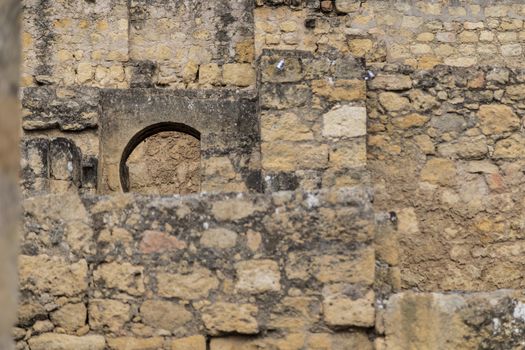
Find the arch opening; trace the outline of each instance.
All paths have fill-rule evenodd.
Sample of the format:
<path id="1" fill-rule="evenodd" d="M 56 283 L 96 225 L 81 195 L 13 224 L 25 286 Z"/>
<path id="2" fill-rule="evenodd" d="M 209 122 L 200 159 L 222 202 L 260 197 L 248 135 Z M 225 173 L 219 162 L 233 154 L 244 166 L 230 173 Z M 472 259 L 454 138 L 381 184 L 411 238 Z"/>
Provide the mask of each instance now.
<path id="1" fill-rule="evenodd" d="M 199 131 L 184 124 L 171 122 L 165 122 L 152 125 L 138 132 L 128 143 L 123 152 L 119 166 L 120 180 L 123 192 L 134 192 L 144 194 L 158 194 L 162 195 L 173 194 L 187 194 L 199 192 L 201 184 L 201 150 L 200 143 L 201 135 Z"/>

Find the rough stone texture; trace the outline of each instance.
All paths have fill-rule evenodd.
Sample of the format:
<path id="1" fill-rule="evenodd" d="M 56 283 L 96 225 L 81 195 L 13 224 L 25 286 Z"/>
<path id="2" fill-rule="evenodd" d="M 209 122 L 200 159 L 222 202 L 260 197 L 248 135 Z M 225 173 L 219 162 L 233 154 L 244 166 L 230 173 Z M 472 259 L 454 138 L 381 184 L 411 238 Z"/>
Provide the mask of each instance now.
<path id="1" fill-rule="evenodd" d="M 473 293 L 502 288 L 523 289 L 523 134 L 525 76 L 523 71 L 525 5 L 520 1 L 254 0 L 203 2 L 203 1 L 24 1 L 23 186 L 27 201 L 19 323 L 13 332 L 20 349 L 44 333 L 83 337 L 91 333 L 105 336 L 109 349 L 521 349 L 523 307 L 519 292 Z M 76 194 L 114 193 L 131 189 L 138 173 L 146 185 L 146 168 L 154 186 L 142 186 L 147 192 L 173 194 L 173 174 L 163 172 L 163 165 L 172 165 L 170 152 L 156 153 L 162 165 L 126 171 L 125 158 L 146 137 L 159 131 L 188 133 L 200 141 L 199 187 L 191 192 L 267 192 L 258 196 L 241 194 L 159 198 L 134 196 L 76 197 Z M 375 216 L 361 217 L 368 204 L 341 195 L 336 189 L 359 184 L 374 187 Z M 84 284 L 78 291 L 79 276 L 65 267 L 83 266 Z M 87 325 L 67 311 L 87 308 Z M 403 289 L 448 292 L 448 294 L 403 294 Z M 146 145 L 156 150 L 167 146 L 161 137 Z M 43 264 L 33 279 L 27 266 Z M 62 196 L 39 196 L 48 193 L 70 193 Z"/>
<path id="2" fill-rule="evenodd" d="M 31 347 L 64 349 L 81 341 L 87 349 L 104 347 L 104 338 L 110 349 L 156 349 L 166 347 L 173 349 L 205 348 L 205 336 L 225 336 L 231 334 L 252 334 L 265 343 L 287 346 L 288 342 L 264 334 L 280 332 L 288 337 L 299 337 L 297 344 L 309 344 L 303 333 L 307 330 L 330 329 L 342 337 L 327 338 L 326 344 L 344 344 L 345 331 L 340 331 L 341 326 L 372 327 L 374 319 L 372 299 L 375 270 L 373 245 L 375 218 L 371 210 L 370 195 L 364 188 L 357 187 L 318 192 L 281 192 L 270 195 L 213 194 L 187 197 L 153 197 L 133 195 L 103 196 L 87 196 L 73 200 L 69 194 L 44 196 L 46 200 L 63 219 L 54 221 L 54 231 L 61 232 L 80 219 L 73 212 L 84 213 L 92 233 L 93 251 L 73 250 L 58 240 L 34 240 L 35 231 L 52 237 L 42 229 L 55 216 L 38 214 L 49 209 L 37 205 L 37 198 L 27 199 L 21 270 L 22 296 L 18 328 L 32 331 L 33 336 L 19 340 L 20 345 L 29 342 Z M 143 249 L 143 235 L 160 231 L 167 237 L 175 239 L 185 248 L 173 246 L 161 251 Z M 346 316 L 331 316 L 335 311 L 322 308 L 333 300 L 348 300 L 362 306 L 350 322 Z M 235 239 L 223 245 L 204 237 L 212 232 L 236 232 Z M 359 293 L 348 296 L 336 289 L 341 281 L 350 285 L 359 285 Z M 60 209 L 55 203 L 76 203 Z M 349 335 L 357 344 L 364 341 Z"/>
<path id="3" fill-rule="evenodd" d="M 465 295 L 432 293 L 415 293 L 407 292 L 398 294 L 391 297 L 386 306 L 384 317 L 384 323 L 386 331 L 386 348 L 391 350 L 418 348 L 435 349 L 455 348 L 468 349 L 510 349 L 524 346 L 520 335 L 523 331 L 523 322 L 524 314 L 523 293 L 509 290 L 486 293 L 474 293 Z M 410 330 L 419 329 L 418 336 L 414 337 Z M 420 327 L 428 322 L 432 327 Z"/>
<path id="4" fill-rule="evenodd" d="M 2 312 L 0 319 L 0 349 L 12 350 L 11 334 L 10 330 L 14 322 L 16 313 L 16 260 L 18 236 L 18 226 L 17 222 L 19 210 L 18 205 L 17 187 L 19 167 L 20 162 L 17 147 L 19 135 L 19 110 L 17 98 L 17 94 L 19 75 L 20 47 L 19 28 L 20 24 L 19 20 L 20 6 L 19 1 L 0 0 L 0 154 L 0 290 L 0 308 Z"/>
<path id="5" fill-rule="evenodd" d="M 201 174 L 200 144 L 199 140 L 187 134 L 176 132 L 162 132 L 148 138 L 136 148 L 132 152 L 126 164 L 129 175 L 130 191 L 145 194 L 187 194 L 200 192 Z"/>
<path id="6" fill-rule="evenodd" d="M 91 335 L 79 337 L 53 333 L 47 333 L 42 335 L 31 338 L 28 342 L 31 349 L 38 350 L 68 350 L 72 349 L 87 350 L 105 350 L 106 344 L 104 337 L 96 335 Z"/>
<path id="7" fill-rule="evenodd" d="M 378 65 L 377 75 L 400 75 L 410 79 L 413 83 L 404 85 L 404 90 L 392 92 L 389 86 L 372 84 L 368 95 L 369 115 L 368 163 L 375 188 L 375 202 L 377 210 L 396 211 L 398 220 L 402 287 L 430 291 L 481 291 L 502 288 L 520 288 L 524 285 L 517 273 L 525 263 L 516 252 L 522 244 L 523 232 L 521 227 L 523 180 L 520 170 L 523 162 L 523 138 L 519 128 L 524 114 L 523 101 L 516 93 L 507 94 L 508 87 L 519 86 L 523 78 L 523 70 L 502 68 L 460 68 L 440 67 L 424 72 L 403 66 L 385 66 L 381 71 Z M 395 94 L 400 98 L 410 100 L 410 105 L 403 110 L 388 110 L 380 100 L 384 93 Z M 415 113 L 423 117 L 408 127 L 400 118 L 407 118 Z"/>

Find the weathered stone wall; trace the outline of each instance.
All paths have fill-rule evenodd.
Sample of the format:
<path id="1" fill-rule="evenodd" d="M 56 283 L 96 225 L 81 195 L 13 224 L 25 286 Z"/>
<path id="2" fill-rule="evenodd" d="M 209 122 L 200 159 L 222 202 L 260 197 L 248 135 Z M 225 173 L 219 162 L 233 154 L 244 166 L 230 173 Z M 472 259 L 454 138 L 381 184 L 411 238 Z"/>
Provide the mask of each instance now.
<path id="1" fill-rule="evenodd" d="M 255 50 L 258 56 L 264 48 L 275 49 L 303 50 L 317 52 L 331 49 L 365 58 L 367 62 L 403 63 L 419 69 L 428 69 L 440 64 L 465 67 L 480 64 L 507 65 L 513 67 L 522 67 L 524 54 L 523 47 L 524 34 L 525 4 L 515 0 L 472 0 L 459 2 L 450 0 L 438 1 L 380 0 L 290 1 L 258 0 L 259 7 L 255 11 Z M 288 3 L 293 4 L 276 8 L 269 5 L 282 5 Z"/>
<path id="2" fill-rule="evenodd" d="M 308 193 L 281 192 L 270 195 L 207 195 L 172 198 L 141 197 L 132 195 L 79 198 L 76 194 L 40 196 L 25 201 L 25 229 L 20 260 L 20 285 L 22 297 L 18 325 L 15 331 L 19 349 L 46 350 L 71 348 L 88 349 L 206 349 L 206 342 L 214 349 L 245 348 L 314 349 L 373 349 L 368 333 L 375 323 L 374 294 L 373 286 L 375 278 L 374 222 L 369 193 L 363 188 Z"/>
<path id="3" fill-rule="evenodd" d="M 19 33 L 20 7 L 18 1 L 0 0 L 0 308 L 1 312 L 0 321 L 0 349 L 11 350 L 13 346 L 11 338 L 11 329 L 16 318 L 17 295 L 16 290 L 17 281 L 16 274 L 16 258 L 18 251 L 18 231 L 19 225 L 18 188 L 19 154 L 18 150 L 20 124 L 19 119 L 20 112 L 18 106 L 17 95 L 19 75 L 20 51 Z"/>
<path id="4" fill-rule="evenodd" d="M 525 76 L 523 70 L 490 67 L 482 68 L 460 68 L 440 67 L 423 73 L 404 66 L 386 66 L 376 67 L 377 77 L 369 83 L 368 101 L 369 117 L 368 162 L 375 187 L 377 208 L 397 211 L 399 218 L 399 237 L 402 248 L 402 273 L 403 287 L 430 290 L 491 290 L 501 288 L 523 288 L 521 273 L 523 263 L 520 254 L 523 237 L 523 152 L 525 148 L 522 129 L 524 112 Z"/>
<path id="5" fill-rule="evenodd" d="M 23 249 L 23 311 L 16 333 L 20 348 L 42 349 L 57 346 L 128 349 L 239 349 L 320 349 L 371 348 L 374 339 L 376 349 L 519 348 L 523 329 L 523 299 L 519 292 L 494 289 L 523 289 L 523 172 L 524 60 L 525 4 L 518 0 L 421 1 L 395 0 L 248 0 L 211 2 L 195 1 L 58 1 L 25 2 L 25 41 L 23 183 L 26 196 L 71 191 L 69 196 L 35 197 L 27 201 L 27 221 Z M 221 195 L 164 199 L 127 196 L 78 198 L 76 193 L 116 193 L 122 190 L 120 163 L 129 141 L 156 123 L 181 123 L 201 133 L 202 191 L 267 192 L 263 195 Z M 364 225 L 372 225 L 368 202 L 328 203 L 335 189 L 356 184 L 373 186 L 378 217 L 374 237 L 353 241 L 328 235 L 336 224 L 354 224 L 355 212 L 368 213 Z M 172 287 L 182 278 L 187 285 L 212 282 L 210 292 L 184 288 L 185 296 L 163 293 L 161 285 Z M 165 322 L 178 324 L 155 312 L 167 307 L 188 317 L 177 329 L 164 329 Z M 212 207 L 227 198 L 232 201 L 230 212 L 241 217 L 222 220 Z M 370 266 L 361 264 L 364 251 L 375 266 L 366 282 L 353 280 L 355 271 L 370 272 Z M 249 278 L 263 275 L 264 287 L 260 293 Z M 301 190 L 329 189 L 320 195 L 302 197 Z M 356 325 L 354 316 L 372 315 L 376 316 Z M 290 199 L 279 190 L 299 190 Z M 64 282 L 79 279 L 72 292 Z M 428 293 L 399 292 L 410 288 Z M 432 291 L 469 293 L 436 294 Z M 256 272 L 248 268 L 257 260 Z"/>
<path id="6" fill-rule="evenodd" d="M 277 51 L 264 51 L 260 59 L 261 154 L 263 175 L 267 191 L 298 189 L 313 189 L 348 186 L 366 182 L 366 109 L 364 105 L 366 94 L 366 84 L 363 79 L 364 71 L 363 65 L 351 55 L 337 52 L 328 52 L 316 54 L 300 51 Z M 279 63 L 284 66 L 279 70 Z"/>
<path id="7" fill-rule="evenodd" d="M 25 62 L 23 73 L 23 86 L 33 86 L 43 84 L 56 84 L 62 86 L 78 85 L 96 87 L 125 88 L 135 85 L 155 85 L 180 88 L 210 85 L 250 86 L 255 84 L 255 72 L 252 66 L 253 58 L 253 31 L 252 2 L 248 0 L 209 3 L 196 0 L 187 1 L 179 0 L 173 2 L 140 0 L 128 2 L 123 0 L 94 2 L 81 0 L 69 1 L 24 1 L 24 28 L 23 37 Z"/>

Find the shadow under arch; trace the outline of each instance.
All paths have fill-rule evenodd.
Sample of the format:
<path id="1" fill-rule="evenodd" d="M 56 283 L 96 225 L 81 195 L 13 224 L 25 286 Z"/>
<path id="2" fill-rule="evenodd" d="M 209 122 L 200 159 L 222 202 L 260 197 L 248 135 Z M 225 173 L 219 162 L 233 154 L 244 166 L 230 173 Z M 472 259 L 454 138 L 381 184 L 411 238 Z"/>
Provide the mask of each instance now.
<path id="1" fill-rule="evenodd" d="M 133 136 L 124 149 L 119 165 L 119 173 L 121 186 L 124 192 L 129 192 L 130 188 L 129 177 L 129 172 L 126 164 L 129 157 L 139 144 L 149 137 L 159 133 L 172 131 L 184 133 L 194 137 L 200 141 L 201 139 L 201 133 L 197 130 L 185 124 L 173 122 L 161 122 L 149 126 L 143 129 Z"/>

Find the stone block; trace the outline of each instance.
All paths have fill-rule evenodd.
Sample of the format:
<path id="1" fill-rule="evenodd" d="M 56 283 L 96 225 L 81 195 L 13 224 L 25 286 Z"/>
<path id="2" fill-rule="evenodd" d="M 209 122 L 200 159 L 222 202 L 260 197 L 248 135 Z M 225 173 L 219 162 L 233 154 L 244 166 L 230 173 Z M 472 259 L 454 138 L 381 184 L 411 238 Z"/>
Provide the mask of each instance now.
<path id="1" fill-rule="evenodd" d="M 426 123 L 430 118 L 421 114 L 413 113 L 412 114 L 406 115 L 399 117 L 395 118 L 392 120 L 392 124 L 397 127 L 403 129 L 407 129 L 416 127 L 420 127 L 426 124 Z"/>
<path id="2" fill-rule="evenodd" d="M 356 79 L 341 79 L 334 82 L 327 79 L 320 80 L 316 80 L 312 81 L 312 89 L 313 93 L 321 97 L 327 98 L 330 101 L 363 101 L 366 97 L 366 85 L 364 80 Z"/>
<path id="3" fill-rule="evenodd" d="M 365 107 L 343 105 L 341 106 L 337 106 L 325 114 L 323 116 L 323 128 L 322 132 L 323 136 L 328 137 L 341 138 L 348 137 L 348 138 L 366 135 L 366 129 L 367 115 Z"/>
<path id="4" fill-rule="evenodd" d="M 159 296 L 171 298 L 175 297 L 185 300 L 196 300 L 206 298 L 211 290 L 215 289 L 219 286 L 219 282 L 212 272 L 203 268 L 195 268 L 192 272 L 185 274 L 178 273 L 176 274 L 161 272 L 157 274 L 158 292 Z"/>
<path id="5" fill-rule="evenodd" d="M 141 253 L 147 254 L 167 252 L 171 252 L 186 248 L 186 243 L 167 233 L 158 231 L 147 230 L 143 233 L 143 237 L 140 243 L 139 248 Z"/>
<path id="6" fill-rule="evenodd" d="M 375 277 L 375 256 L 374 249 L 368 248 L 364 248 L 350 253 L 346 256 L 334 254 L 317 256 L 312 259 L 312 267 L 316 279 L 323 283 L 333 283 L 337 282 L 346 283 L 352 283 L 366 285 L 372 285 Z"/>
<path id="7" fill-rule="evenodd" d="M 233 85 L 242 87 L 246 87 L 255 84 L 256 80 L 256 74 L 254 69 L 251 64 L 244 63 L 240 64 L 225 64 L 223 67 L 223 80 L 224 84 L 229 85 Z"/>
<path id="8" fill-rule="evenodd" d="M 89 324 L 91 329 L 101 331 L 107 329 L 113 333 L 121 331 L 125 324 L 130 320 L 131 316 L 130 311 L 131 309 L 129 305 L 119 301 L 107 299 L 95 299 L 90 301 L 88 309 L 89 313 Z"/>
<path id="9" fill-rule="evenodd" d="M 421 171 L 421 180 L 427 182 L 434 184 L 439 184 L 445 186 L 454 184 L 456 180 L 456 166 L 454 162 L 450 160 L 446 159 L 438 158 L 433 158 L 428 161 Z"/>
<path id="10" fill-rule="evenodd" d="M 275 142 L 271 143 L 265 142 L 262 145 L 262 161 L 263 169 L 271 171 L 288 171 L 310 169 L 321 169 L 326 168 L 328 161 L 328 157 L 329 149 L 327 145 L 321 145 L 301 143 Z"/>
<path id="11" fill-rule="evenodd" d="M 202 319 L 206 328 L 210 334 L 215 335 L 223 332 L 227 333 L 254 334 L 259 333 L 259 326 L 256 318 L 257 316 L 258 310 L 257 306 L 249 304 L 237 304 L 221 302 L 217 302 L 203 309 L 202 314 Z"/>
<path id="12" fill-rule="evenodd" d="M 261 98 L 261 107 L 268 109 L 284 109 L 304 106 L 311 100 L 311 90 L 307 85 L 301 84 L 273 84 L 265 83 L 267 84 L 262 84 L 260 92 Z"/>
<path id="13" fill-rule="evenodd" d="M 228 199 L 215 202 L 212 206 L 212 213 L 218 220 L 223 221 L 229 221 L 240 220 L 248 217 L 252 215 L 257 209 L 251 201 L 249 201 L 238 199 Z"/>
<path id="14" fill-rule="evenodd" d="M 314 139 L 314 135 L 311 129 L 297 114 L 289 112 L 281 114 L 265 113 L 261 114 L 261 134 L 262 140 L 267 142 L 278 141 L 301 141 L 312 140 Z"/>
<path id="15" fill-rule="evenodd" d="M 197 335 L 173 340 L 171 343 L 171 350 L 207 350 L 206 343 L 206 339 L 201 335 Z"/>
<path id="16" fill-rule="evenodd" d="M 335 327 L 347 327 L 351 326 L 362 327 L 373 327 L 375 323 L 375 296 L 373 290 L 362 290 L 358 287 L 351 285 L 338 284 L 327 286 L 323 289 L 323 313 L 325 322 L 330 326 Z"/>
<path id="17" fill-rule="evenodd" d="M 29 345 L 32 350 L 69 350 L 73 349 L 78 350 L 105 350 L 106 344 L 104 337 L 99 335 L 91 335 L 79 337 L 75 336 L 52 333 L 47 333 L 32 338 L 28 340 Z"/>
<path id="18" fill-rule="evenodd" d="M 340 141 L 331 147 L 329 157 L 329 164 L 331 168 L 339 169 L 356 168 L 365 166 L 367 161 L 366 142 L 365 136 L 359 138 L 355 138 L 349 141 L 344 142 Z"/>
<path id="19" fill-rule="evenodd" d="M 519 128 L 520 122 L 519 117 L 514 112 L 511 107 L 505 105 L 496 104 L 492 105 L 482 105 L 479 110 L 478 117 L 482 132 L 486 135 L 497 135 L 513 131 Z"/>
<path id="20" fill-rule="evenodd" d="M 161 337 L 144 338 L 124 337 L 118 338 L 109 338 L 108 341 L 109 349 L 114 350 L 155 350 L 162 349 L 164 345 L 164 339 Z"/>
<path id="21" fill-rule="evenodd" d="M 238 291 L 253 294 L 268 292 L 277 292 L 281 289 L 279 266 L 275 261 L 269 260 L 252 260 L 240 262 L 235 265 L 237 278 L 236 289 Z"/>
<path id="22" fill-rule="evenodd" d="M 56 296 L 74 296 L 86 292 L 88 287 L 87 280 L 87 276 L 88 270 L 86 260 L 81 260 L 75 263 L 72 263 L 62 258 L 54 257 L 50 257 L 46 255 L 32 256 L 21 255 L 19 258 L 19 269 L 20 289 L 23 291 L 28 291 L 39 294 L 46 293 Z"/>
<path id="23" fill-rule="evenodd" d="M 222 69 L 215 63 L 208 64 L 202 65 L 199 67 L 199 84 L 203 84 L 219 85 L 222 81 Z"/>
<path id="24" fill-rule="evenodd" d="M 280 83 L 291 82 L 299 82 L 304 78 L 304 74 L 301 60 L 299 58 L 274 56 L 270 57 L 265 55 L 261 60 L 262 82 Z M 282 68 L 278 67 L 281 63 L 282 60 Z"/>
<path id="25" fill-rule="evenodd" d="M 184 306 L 169 301 L 155 300 L 147 300 L 140 306 L 140 314 L 145 324 L 158 329 L 162 329 L 170 331 L 173 331 L 180 327 L 182 327 L 188 322 L 192 320 L 193 316 Z"/>
<path id="26" fill-rule="evenodd" d="M 119 263 L 115 262 L 101 265 L 94 271 L 93 276 L 95 283 L 109 289 L 115 289 L 133 296 L 140 296 L 145 292 L 144 281 L 144 268 L 141 266 L 135 266 L 129 263 Z"/>
<path id="27" fill-rule="evenodd" d="M 399 94 L 391 92 L 384 92 L 379 95 L 379 101 L 384 108 L 389 112 L 398 112 L 410 108 L 410 103 L 408 98 L 399 95 Z"/>
<path id="28" fill-rule="evenodd" d="M 200 240 L 200 244 L 204 247 L 218 249 L 227 249 L 231 248 L 235 246 L 237 241 L 237 233 L 227 229 L 223 228 L 213 228 L 215 229 L 210 229 L 203 232 Z"/>
<path id="29" fill-rule="evenodd" d="M 395 74 L 378 74 L 376 77 L 368 82 L 368 86 L 370 90 L 379 90 L 398 91 L 407 90 L 412 88 L 412 81 L 411 77 L 407 75 Z"/>
<path id="30" fill-rule="evenodd" d="M 86 306 L 82 303 L 78 303 L 74 304 L 67 304 L 63 306 L 59 309 L 51 314 L 51 319 L 56 326 L 62 328 L 68 332 L 73 332 L 84 326 L 86 322 L 87 314 L 87 310 Z"/>

